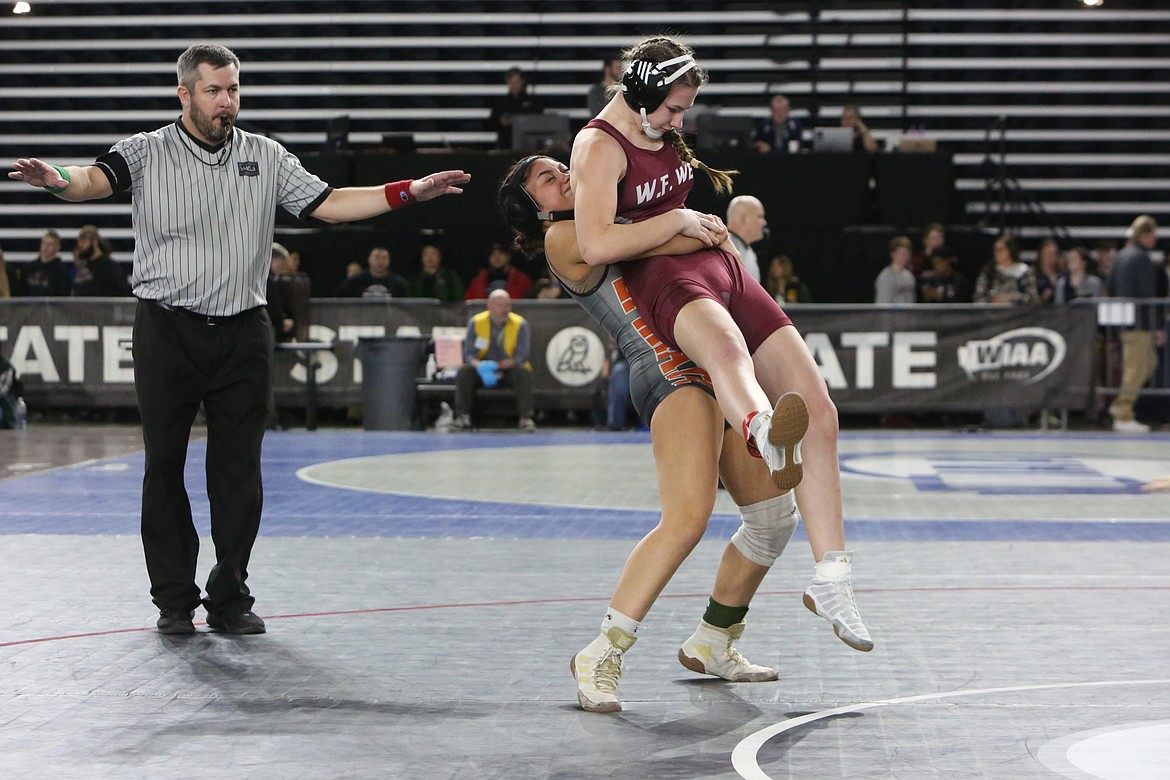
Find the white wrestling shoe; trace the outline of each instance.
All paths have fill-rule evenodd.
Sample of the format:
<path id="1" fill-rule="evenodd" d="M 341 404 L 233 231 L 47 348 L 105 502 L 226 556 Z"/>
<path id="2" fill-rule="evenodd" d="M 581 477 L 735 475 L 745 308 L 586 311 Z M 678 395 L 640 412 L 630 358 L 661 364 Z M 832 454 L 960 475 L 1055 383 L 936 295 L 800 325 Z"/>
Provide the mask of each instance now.
<path id="1" fill-rule="evenodd" d="M 573 657 L 570 667 L 578 685 L 577 698 L 582 709 L 589 712 L 611 713 L 622 711 L 622 703 L 615 692 L 623 671 L 624 653 L 632 647 L 637 637 L 617 627 L 611 627 Z"/>
<path id="2" fill-rule="evenodd" d="M 801 445 L 809 423 L 809 413 L 803 398 L 799 393 L 792 392 L 781 395 L 772 413 L 761 423 L 756 436 L 756 445 L 771 474 L 772 480 L 780 490 L 790 490 L 799 485 L 803 477 Z"/>
<path id="3" fill-rule="evenodd" d="M 694 672 L 716 676 L 732 682 L 759 682 L 774 681 L 778 679 L 778 673 L 775 669 L 750 663 L 739 652 L 735 646 L 736 641 L 741 637 L 745 627 L 744 621 L 723 629 L 701 621 L 695 633 L 686 640 L 678 652 L 679 663 Z"/>
<path id="4" fill-rule="evenodd" d="M 851 585 L 851 552 L 827 552 L 817 564 L 814 579 L 804 593 L 803 603 L 811 611 L 831 622 L 837 636 L 850 647 L 865 653 L 873 649 L 874 644 L 860 617 Z"/>

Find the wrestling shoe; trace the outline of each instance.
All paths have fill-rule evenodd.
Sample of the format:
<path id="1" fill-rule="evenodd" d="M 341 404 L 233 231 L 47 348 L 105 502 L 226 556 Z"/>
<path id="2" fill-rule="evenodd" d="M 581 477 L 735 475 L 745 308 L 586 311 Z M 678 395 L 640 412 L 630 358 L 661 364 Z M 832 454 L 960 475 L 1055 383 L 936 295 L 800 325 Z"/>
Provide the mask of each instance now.
<path id="1" fill-rule="evenodd" d="M 745 622 L 736 623 L 728 628 L 720 628 L 701 621 L 695 633 L 686 640 L 678 652 L 679 663 L 694 672 L 716 676 L 732 682 L 759 682 L 774 681 L 778 679 L 778 673 L 775 669 L 750 663 L 740 654 L 735 645 L 745 629 Z"/>
<path id="2" fill-rule="evenodd" d="M 851 552 L 827 552 L 817 564 L 814 578 L 804 593 L 803 603 L 809 610 L 830 621 L 837 636 L 850 647 L 863 652 L 871 651 L 874 645 L 860 617 L 851 585 Z"/>
<path id="3" fill-rule="evenodd" d="M 790 490 L 800 484 L 803 476 L 801 449 L 802 440 L 808 428 L 809 418 L 808 410 L 803 398 L 799 393 L 792 392 L 783 394 L 776 404 L 773 412 L 761 423 L 756 436 L 756 444 L 776 486 L 782 490 Z"/>
<path id="4" fill-rule="evenodd" d="M 573 657 L 569 666 L 578 685 L 577 698 L 582 709 L 589 712 L 611 713 L 622 711 L 622 705 L 616 694 L 616 689 L 623 672 L 624 653 L 632 647 L 637 637 L 617 627 L 611 627 Z"/>

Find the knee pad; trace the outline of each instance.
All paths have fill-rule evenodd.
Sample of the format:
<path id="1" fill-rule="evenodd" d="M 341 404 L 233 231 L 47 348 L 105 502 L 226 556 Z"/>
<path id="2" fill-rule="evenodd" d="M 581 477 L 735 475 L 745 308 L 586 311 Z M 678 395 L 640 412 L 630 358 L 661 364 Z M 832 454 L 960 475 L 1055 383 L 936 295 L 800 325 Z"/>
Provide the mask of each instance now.
<path id="1" fill-rule="evenodd" d="M 740 508 L 742 523 L 730 541 L 744 557 L 760 566 L 771 567 L 784 550 L 795 530 L 797 522 L 796 509 L 793 495 L 791 491 L 784 495 Z"/>

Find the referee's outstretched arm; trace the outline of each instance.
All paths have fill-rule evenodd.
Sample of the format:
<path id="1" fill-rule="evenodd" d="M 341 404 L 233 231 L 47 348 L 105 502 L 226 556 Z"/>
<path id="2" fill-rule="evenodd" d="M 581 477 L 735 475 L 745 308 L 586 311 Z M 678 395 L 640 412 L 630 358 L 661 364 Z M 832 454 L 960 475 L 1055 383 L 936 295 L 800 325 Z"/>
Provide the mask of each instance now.
<path id="1" fill-rule="evenodd" d="M 113 194 L 113 189 L 108 179 L 97 166 L 55 166 L 35 158 L 17 160 L 13 166 L 14 170 L 8 174 L 9 178 L 22 181 L 32 186 L 45 189 L 64 200 L 78 202 L 108 197 Z"/>
<path id="2" fill-rule="evenodd" d="M 417 201 L 427 201 L 444 195 L 462 193 L 461 185 L 470 181 L 471 175 L 461 170 L 449 170 L 430 174 L 422 178 L 391 183 L 381 186 L 335 188 L 310 215 L 327 223 L 339 223 L 369 218 Z"/>
<path id="3" fill-rule="evenodd" d="M 462 193 L 461 185 L 470 181 L 471 175 L 461 170 L 448 170 L 430 174 L 422 178 L 390 183 L 382 186 L 335 188 L 311 215 L 325 222 L 336 223 L 365 219 L 411 203 L 430 200 L 444 195 Z M 96 166 L 56 166 L 35 158 L 22 158 L 15 162 L 8 178 L 25 182 L 31 186 L 43 188 L 65 200 L 77 202 L 108 197 L 114 193 L 108 176 Z"/>

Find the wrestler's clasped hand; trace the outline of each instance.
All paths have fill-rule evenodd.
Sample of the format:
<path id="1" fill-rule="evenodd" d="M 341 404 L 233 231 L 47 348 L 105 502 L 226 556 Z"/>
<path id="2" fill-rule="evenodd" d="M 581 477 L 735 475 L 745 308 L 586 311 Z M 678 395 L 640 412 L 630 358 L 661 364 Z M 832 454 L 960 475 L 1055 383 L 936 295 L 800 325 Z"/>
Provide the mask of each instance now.
<path id="1" fill-rule="evenodd" d="M 679 209 L 685 220 L 684 226 L 679 234 L 699 240 L 710 246 L 718 246 L 726 237 L 726 228 L 718 217 L 689 209 Z"/>

